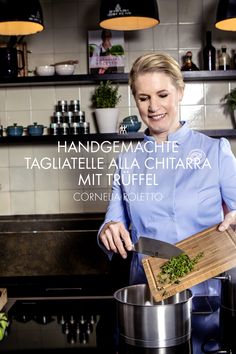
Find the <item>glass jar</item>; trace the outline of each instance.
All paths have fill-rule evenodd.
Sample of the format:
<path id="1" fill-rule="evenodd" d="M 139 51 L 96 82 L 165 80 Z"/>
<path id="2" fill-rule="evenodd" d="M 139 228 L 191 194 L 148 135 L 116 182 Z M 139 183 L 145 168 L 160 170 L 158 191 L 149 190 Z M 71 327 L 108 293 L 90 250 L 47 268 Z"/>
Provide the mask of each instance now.
<path id="1" fill-rule="evenodd" d="M 70 110 L 73 112 L 79 112 L 80 110 L 80 101 L 78 100 L 71 100 L 70 103 Z"/>
<path id="2" fill-rule="evenodd" d="M 61 100 L 59 101 L 58 102 L 56 108 L 57 111 L 63 112 L 67 112 L 68 110 L 68 105 L 66 100 Z"/>
<path id="3" fill-rule="evenodd" d="M 74 118 L 75 118 L 75 122 L 79 122 L 81 123 L 85 122 L 85 112 L 83 111 L 78 111 L 80 112 L 76 112 Z"/>
<path id="4" fill-rule="evenodd" d="M 197 71 L 199 70 L 197 66 L 193 63 L 192 58 L 192 53 L 191 51 L 187 51 L 185 56 L 184 59 L 184 63 L 181 68 L 182 71 Z"/>
<path id="5" fill-rule="evenodd" d="M 219 58 L 219 70 L 229 70 L 230 68 L 230 57 L 228 53 L 227 52 L 227 48 L 224 44 L 221 49 L 221 52 Z"/>
<path id="6" fill-rule="evenodd" d="M 55 112 L 54 113 L 52 119 L 52 123 L 54 123 L 61 124 L 63 121 L 63 115 L 61 111 L 57 111 Z"/>
<path id="7" fill-rule="evenodd" d="M 59 124 L 54 122 L 55 123 L 51 123 L 50 126 L 49 131 L 50 135 L 55 135 L 53 136 L 59 135 Z"/>
<path id="8" fill-rule="evenodd" d="M 75 135 L 77 135 L 81 133 L 81 124 L 78 122 L 74 122 L 70 124 L 70 134 Z"/>
<path id="9" fill-rule="evenodd" d="M 69 135 L 69 124 L 65 122 L 64 122 L 60 125 L 59 132 L 60 130 L 60 135 Z"/>
<path id="10" fill-rule="evenodd" d="M 89 134 L 90 132 L 90 126 L 89 122 L 83 122 L 83 134 Z"/>

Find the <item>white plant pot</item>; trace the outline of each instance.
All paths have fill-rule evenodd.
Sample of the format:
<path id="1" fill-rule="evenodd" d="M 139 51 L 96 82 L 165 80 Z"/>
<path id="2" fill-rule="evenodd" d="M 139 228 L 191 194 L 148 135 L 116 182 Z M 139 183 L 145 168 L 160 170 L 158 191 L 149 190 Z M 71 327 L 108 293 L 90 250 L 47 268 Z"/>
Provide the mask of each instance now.
<path id="1" fill-rule="evenodd" d="M 114 133 L 118 131 L 117 124 L 118 124 L 119 112 L 119 108 L 99 108 L 95 110 L 96 119 L 98 127 L 99 133 Z"/>

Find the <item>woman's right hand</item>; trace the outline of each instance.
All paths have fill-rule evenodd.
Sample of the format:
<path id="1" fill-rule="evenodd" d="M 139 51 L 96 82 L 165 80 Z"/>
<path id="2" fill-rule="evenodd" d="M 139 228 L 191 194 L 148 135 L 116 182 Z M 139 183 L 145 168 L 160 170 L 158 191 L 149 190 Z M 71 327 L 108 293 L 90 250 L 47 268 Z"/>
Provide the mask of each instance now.
<path id="1" fill-rule="evenodd" d="M 132 244 L 129 232 L 127 230 L 122 222 L 109 222 L 104 225 L 99 235 L 100 240 L 106 248 L 107 250 L 115 252 L 115 253 L 119 253 L 123 258 L 127 258 L 127 254 L 126 250 L 131 251 L 132 249 Z"/>

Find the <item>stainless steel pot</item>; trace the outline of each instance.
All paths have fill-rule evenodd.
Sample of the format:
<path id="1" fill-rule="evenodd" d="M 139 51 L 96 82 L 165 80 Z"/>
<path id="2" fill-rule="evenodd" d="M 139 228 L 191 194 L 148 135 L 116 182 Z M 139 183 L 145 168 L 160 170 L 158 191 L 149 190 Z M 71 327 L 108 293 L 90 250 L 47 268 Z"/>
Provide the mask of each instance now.
<path id="1" fill-rule="evenodd" d="M 139 284 L 120 289 L 115 292 L 114 296 L 117 301 L 119 328 L 121 338 L 128 344 L 149 348 L 155 348 L 175 346 L 183 343 L 189 340 L 191 335 L 191 321 L 192 299 L 192 294 L 190 290 L 186 290 L 160 302 L 156 302 L 150 293 L 148 285 L 144 284 Z"/>

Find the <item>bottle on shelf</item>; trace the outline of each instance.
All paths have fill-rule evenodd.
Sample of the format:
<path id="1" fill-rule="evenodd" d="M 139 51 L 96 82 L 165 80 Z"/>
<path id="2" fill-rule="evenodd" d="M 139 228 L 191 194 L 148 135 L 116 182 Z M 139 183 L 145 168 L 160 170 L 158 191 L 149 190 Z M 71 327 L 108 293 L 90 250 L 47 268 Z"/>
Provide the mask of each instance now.
<path id="1" fill-rule="evenodd" d="M 229 70 L 230 68 L 230 57 L 228 53 L 227 52 L 227 48 L 224 44 L 221 49 L 221 52 L 219 56 L 219 70 Z"/>
<path id="2" fill-rule="evenodd" d="M 204 70 L 209 70 L 209 71 L 217 69 L 216 68 L 216 50 L 215 48 L 212 44 L 212 38 L 211 31 L 207 31 L 206 34 L 206 44 L 203 50 L 203 64 Z"/>
<path id="3" fill-rule="evenodd" d="M 232 57 L 232 65 L 234 70 L 236 70 L 236 52 L 234 49 Z"/>
<path id="4" fill-rule="evenodd" d="M 182 71 L 197 71 L 199 70 L 197 66 L 193 63 L 192 58 L 192 53 L 191 51 L 187 51 L 185 56 L 184 59 L 184 63 L 182 67 L 181 68 Z"/>

